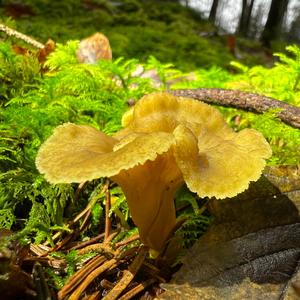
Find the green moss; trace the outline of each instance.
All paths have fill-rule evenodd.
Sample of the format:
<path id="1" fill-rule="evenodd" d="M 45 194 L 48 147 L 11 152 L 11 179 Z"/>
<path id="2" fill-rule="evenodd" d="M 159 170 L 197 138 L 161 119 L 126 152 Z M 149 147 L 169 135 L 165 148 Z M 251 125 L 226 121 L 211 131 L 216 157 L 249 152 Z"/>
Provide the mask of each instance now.
<path id="1" fill-rule="evenodd" d="M 79 41 L 69 41 L 64 44 L 57 44 L 56 50 L 48 58 L 46 65 L 50 70 L 42 75 L 33 51 L 25 56 L 16 55 L 11 49 L 10 41 L 0 44 L 0 76 L 4 83 L 1 87 L 0 126 L 0 224 L 4 227 L 22 229 L 22 239 L 27 242 L 34 240 L 40 242 L 46 239 L 51 240 L 51 234 L 56 230 L 65 231 L 64 223 L 85 206 L 99 186 L 95 184 L 73 204 L 76 185 L 49 185 L 37 171 L 34 162 L 37 150 L 57 125 L 66 122 L 91 125 L 111 135 L 120 128 L 121 116 L 128 107 L 127 100 L 131 99 L 138 100 L 145 94 L 155 91 L 149 79 L 136 77 L 131 74 L 141 62 L 137 59 L 116 58 L 112 61 L 101 61 L 94 65 L 78 64 L 75 55 Z M 250 67 L 235 63 L 240 73 L 232 74 L 220 67 L 200 68 L 194 72 L 195 80 L 172 84 L 171 81 L 185 75 L 172 65 L 159 62 L 165 57 L 170 61 L 174 60 L 179 68 L 190 70 L 190 64 L 187 59 L 191 57 L 199 64 L 206 66 L 204 61 L 214 61 L 212 57 L 218 57 L 214 64 L 226 59 L 227 53 L 219 55 L 217 42 L 215 47 L 210 47 L 208 41 L 195 36 L 186 37 L 183 32 L 170 35 L 167 33 L 172 23 L 163 25 L 157 20 L 147 20 L 154 26 L 161 26 L 162 32 L 158 35 L 150 25 L 144 32 L 137 27 L 117 25 L 106 31 L 108 35 L 111 31 L 114 56 L 125 51 L 127 57 L 134 57 L 136 53 L 142 53 L 143 66 L 146 70 L 155 69 L 162 83 L 161 88 L 201 88 L 206 87 L 235 88 L 256 92 L 277 98 L 295 105 L 300 105 L 299 100 L 300 49 L 294 45 L 288 48 L 290 54 L 277 54 L 280 60 L 272 69 L 260 66 Z M 231 109 L 222 108 L 221 110 L 229 123 L 237 130 L 247 127 L 252 127 L 261 131 L 271 144 L 274 154 L 269 164 L 300 164 L 299 148 L 300 138 L 299 131 L 284 124 L 276 118 L 276 112 L 270 112 L 262 116 Z M 131 232 L 129 213 L 123 194 L 118 190 L 112 195 L 117 198 L 110 212 L 117 215 L 123 225 Z M 204 219 L 200 217 L 191 223 L 192 227 L 186 227 L 187 241 L 192 240 L 188 233 L 200 231 Z M 93 216 L 103 217 L 99 203 L 94 207 Z M 94 219 L 88 232 L 92 235 L 98 230 Z M 195 209 L 195 201 L 188 201 L 188 205 Z M 235 124 L 236 115 L 241 117 L 240 124 Z M 39 224 L 35 223 L 36 214 L 40 215 Z M 185 41 L 175 44 L 179 37 Z M 148 40 L 142 39 L 145 32 Z M 25 223 L 21 220 L 25 218 L 30 219 Z M 143 50 L 146 44 L 148 51 Z M 176 44 L 176 54 L 173 48 Z M 133 43 L 135 48 L 129 46 Z M 139 7 L 135 13 L 140 11 Z"/>
<path id="2" fill-rule="evenodd" d="M 30 6 L 35 14 L 34 16 L 24 16 L 16 21 L 16 26 L 19 31 L 32 36 L 44 44 L 49 38 L 63 43 L 69 40 L 79 40 L 91 35 L 97 31 L 105 33 L 111 42 L 114 57 L 137 58 L 144 62 L 152 54 L 164 63 L 172 62 L 176 67 L 186 71 L 201 67 L 209 67 L 215 65 L 226 67 L 233 58 L 226 47 L 226 41 L 218 38 L 207 39 L 199 36 L 200 32 L 216 30 L 211 24 L 201 19 L 199 14 L 192 10 L 183 7 L 175 1 L 140 1 L 126 0 L 113 4 L 106 1 L 90 1 L 92 7 L 88 7 L 78 1 L 70 0 L 60 2 L 47 0 L 39 1 L 27 1 L 23 3 Z M 7 0 L 6 4 L 12 2 Z"/>

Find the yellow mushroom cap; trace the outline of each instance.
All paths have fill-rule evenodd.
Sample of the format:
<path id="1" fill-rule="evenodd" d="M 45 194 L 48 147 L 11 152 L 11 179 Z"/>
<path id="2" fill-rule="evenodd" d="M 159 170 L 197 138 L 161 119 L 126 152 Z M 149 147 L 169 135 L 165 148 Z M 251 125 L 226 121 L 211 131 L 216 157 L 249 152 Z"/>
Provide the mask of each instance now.
<path id="1" fill-rule="evenodd" d="M 97 130 L 88 126 L 66 123 L 56 128 L 54 132 L 41 147 L 38 152 L 36 160 L 36 165 L 39 171 L 44 174 L 46 179 L 52 183 L 62 183 L 81 182 L 102 177 L 110 177 L 120 173 L 121 170 L 126 170 L 132 168 L 137 165 L 145 163 L 148 160 L 154 160 L 158 155 L 168 151 L 171 146 L 174 142 L 174 135 L 162 132 L 154 132 L 150 134 L 143 134 L 135 135 L 128 141 L 129 137 L 126 137 L 127 141 L 120 141 L 108 136 Z"/>
<path id="2" fill-rule="evenodd" d="M 227 129 L 231 130 L 225 121 L 221 113 L 216 109 L 210 105 L 204 103 L 190 98 L 179 97 L 163 92 L 153 93 L 145 96 L 137 102 L 135 106 L 133 107 L 123 115 L 122 124 L 125 128 L 124 131 L 145 132 L 152 132 L 156 131 L 173 132 L 179 124 L 183 124 L 191 129 L 197 135 L 200 128 L 204 127 L 208 130 L 219 131 L 217 130 Z"/>
<path id="3" fill-rule="evenodd" d="M 269 145 L 260 133 L 251 129 L 246 129 L 236 133 L 228 125 L 219 111 L 210 105 L 188 98 L 176 97 L 166 93 L 157 93 L 144 96 L 125 116 L 122 123 L 127 127 L 120 132 L 121 136 L 131 131 L 140 132 L 152 132 L 157 130 L 173 133 L 176 139 L 176 145 L 174 151 L 177 163 L 189 188 L 201 197 L 213 197 L 220 198 L 232 197 L 245 190 L 248 186 L 250 181 L 256 181 L 260 176 L 265 165 L 265 160 L 271 156 L 271 150 Z"/>
<path id="4" fill-rule="evenodd" d="M 265 159 L 271 156 L 271 151 L 269 146 L 262 135 L 257 131 L 250 129 L 245 129 L 238 133 L 229 133 L 223 137 L 204 130 L 201 135 L 197 139 L 191 131 L 180 124 L 174 132 L 176 142 L 175 153 L 176 161 L 183 175 L 184 180 L 191 191 L 195 192 L 201 197 L 215 197 L 219 199 L 228 197 L 232 197 L 247 189 L 250 182 L 258 180 L 265 165 Z"/>

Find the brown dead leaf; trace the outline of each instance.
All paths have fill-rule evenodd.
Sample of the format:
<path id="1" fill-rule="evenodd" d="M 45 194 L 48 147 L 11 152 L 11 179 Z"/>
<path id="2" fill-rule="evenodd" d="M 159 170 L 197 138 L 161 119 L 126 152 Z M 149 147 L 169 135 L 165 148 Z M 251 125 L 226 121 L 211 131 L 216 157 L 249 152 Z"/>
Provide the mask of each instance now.
<path id="1" fill-rule="evenodd" d="M 282 167 L 278 168 L 267 168 L 264 176 L 257 182 L 252 184 L 248 190 L 236 197 L 222 201 L 216 200 L 211 202 L 210 209 L 215 218 L 214 223 L 210 229 L 189 251 L 183 261 L 183 266 L 175 275 L 171 283 L 162 285 L 168 291 L 162 294 L 161 299 L 271 299 L 282 299 L 287 300 L 300 299 L 300 219 L 299 215 L 300 181 L 300 173 L 298 167 Z"/>
<path id="2" fill-rule="evenodd" d="M 38 59 L 39 63 L 44 64 L 46 60 L 47 56 L 55 50 L 55 42 L 53 40 L 49 39 L 44 46 L 44 48 L 40 49 L 37 54 Z"/>
<path id="3" fill-rule="evenodd" d="M 42 48 L 37 51 L 32 51 L 28 48 L 23 47 L 16 44 L 12 45 L 12 50 L 13 50 L 15 54 L 19 55 L 28 56 L 32 56 L 37 57 L 38 61 L 41 65 L 42 66 L 41 71 L 46 71 L 47 69 L 43 66 L 49 54 L 53 52 L 55 49 L 55 43 L 53 40 L 49 39 L 45 44 L 43 48 Z"/>
<path id="4" fill-rule="evenodd" d="M 18 55 L 27 55 L 29 54 L 29 50 L 28 49 L 15 44 L 13 44 L 12 47 L 13 52 Z"/>

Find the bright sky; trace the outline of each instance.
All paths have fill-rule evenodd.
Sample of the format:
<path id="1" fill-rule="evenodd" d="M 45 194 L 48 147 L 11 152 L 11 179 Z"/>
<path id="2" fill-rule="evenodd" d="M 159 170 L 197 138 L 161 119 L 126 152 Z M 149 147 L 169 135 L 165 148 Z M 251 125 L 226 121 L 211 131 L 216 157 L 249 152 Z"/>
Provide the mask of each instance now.
<path id="1" fill-rule="evenodd" d="M 219 7 L 217 13 L 219 17 L 220 23 L 219 25 L 225 30 L 229 32 L 234 32 L 236 27 L 238 23 L 241 12 L 242 4 L 242 0 L 219 0 Z M 253 15 L 256 15 L 257 12 L 262 12 L 261 25 L 263 26 L 265 24 L 271 1 L 272 0 L 255 0 L 254 5 L 253 11 Z M 196 9 L 201 11 L 205 17 L 208 17 L 213 0 L 189 0 L 190 6 Z M 287 19 L 287 26 L 289 26 L 295 16 L 296 8 L 300 8 L 300 0 L 290 0 L 288 8 Z"/>

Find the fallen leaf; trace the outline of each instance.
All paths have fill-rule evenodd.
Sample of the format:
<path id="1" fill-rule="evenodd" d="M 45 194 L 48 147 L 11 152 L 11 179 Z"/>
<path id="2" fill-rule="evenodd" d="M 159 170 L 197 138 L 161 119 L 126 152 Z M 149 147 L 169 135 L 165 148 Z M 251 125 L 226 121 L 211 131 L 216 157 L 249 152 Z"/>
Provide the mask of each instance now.
<path id="1" fill-rule="evenodd" d="M 209 230 L 188 252 L 183 261 L 183 266 L 175 275 L 170 284 L 161 285 L 167 291 L 161 295 L 161 299 L 272 299 L 282 299 L 286 300 L 299 299 L 300 271 L 300 234 L 299 195 L 300 179 L 298 167 L 284 167 L 276 168 L 266 168 L 265 175 L 258 182 L 251 184 L 249 189 L 235 198 L 211 201 L 210 210 L 215 217 L 214 223 Z"/>
<path id="2" fill-rule="evenodd" d="M 53 40 L 49 39 L 44 46 L 44 48 L 40 49 L 37 54 L 38 59 L 39 63 L 44 64 L 47 58 L 47 56 L 55 50 L 55 42 Z"/>

